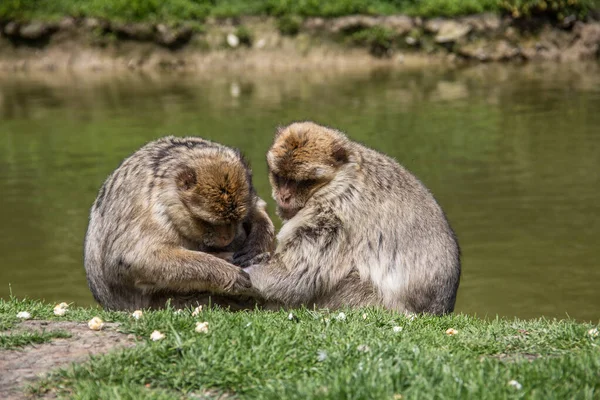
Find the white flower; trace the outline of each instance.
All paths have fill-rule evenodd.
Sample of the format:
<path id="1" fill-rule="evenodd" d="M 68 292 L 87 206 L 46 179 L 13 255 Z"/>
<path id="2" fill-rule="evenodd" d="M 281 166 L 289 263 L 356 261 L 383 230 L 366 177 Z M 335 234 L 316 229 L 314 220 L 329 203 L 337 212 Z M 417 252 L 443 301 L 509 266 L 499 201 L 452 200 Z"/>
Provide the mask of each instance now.
<path id="1" fill-rule="evenodd" d="M 255 47 L 259 49 L 263 48 L 265 47 L 267 43 L 266 39 L 262 38 L 257 41 Z"/>
<path id="2" fill-rule="evenodd" d="M 591 337 L 589 338 L 595 338 L 599 336 L 599 332 L 597 328 L 593 328 L 589 330 L 588 330 L 587 334 Z"/>
<path id="3" fill-rule="evenodd" d="M 151 333 L 150 338 L 153 341 L 157 341 L 161 340 L 165 338 L 165 335 L 160 332 L 161 331 L 156 330 Z"/>
<path id="4" fill-rule="evenodd" d="M 340 321 L 342 321 L 346 319 L 346 314 L 342 312 L 341 312 L 337 315 L 336 319 Z"/>
<path id="5" fill-rule="evenodd" d="M 203 308 L 201 304 L 200 306 L 196 307 L 192 313 L 192 316 L 196 316 L 200 314 L 199 313 L 202 311 Z"/>
<path id="6" fill-rule="evenodd" d="M 404 327 L 399 326 L 395 326 L 392 328 L 393 332 L 397 333 L 402 332 L 403 328 Z"/>
<path id="7" fill-rule="evenodd" d="M 207 322 L 197 322 L 196 324 L 195 331 L 199 333 L 208 333 L 208 329 L 209 323 Z"/>
<path id="8" fill-rule="evenodd" d="M 67 311 L 69 306 L 67 303 L 63 302 L 55 306 L 53 311 L 55 315 L 60 316 L 61 316 L 65 315 Z"/>
<path id="9" fill-rule="evenodd" d="M 239 84 L 237 82 L 233 82 L 230 86 L 230 95 L 233 97 L 239 97 L 241 93 L 241 89 Z"/>
<path id="10" fill-rule="evenodd" d="M 54 314 L 57 316 L 62 316 L 66 314 L 67 310 L 68 309 L 60 308 L 55 308 L 54 310 Z"/>
<path id="11" fill-rule="evenodd" d="M 362 319 L 365 320 L 367 319 L 367 314 L 365 313 L 362 314 Z"/>
<path id="12" fill-rule="evenodd" d="M 104 325 L 103 320 L 98 317 L 93 317 L 89 322 L 88 320 L 88 325 L 89 329 L 98 331 L 102 329 Z"/>
<path id="13" fill-rule="evenodd" d="M 518 381 L 514 380 L 510 380 L 508 383 L 508 385 L 513 387 L 518 390 L 521 390 L 522 388 L 522 386 Z"/>
<path id="14" fill-rule="evenodd" d="M 138 320 L 143 316 L 143 312 L 140 310 L 135 310 L 131 315 L 134 319 Z"/>
<path id="15" fill-rule="evenodd" d="M 321 362 L 327 359 L 327 352 L 323 350 L 319 350 L 317 353 L 317 359 L 320 363 Z"/>
<path id="16" fill-rule="evenodd" d="M 369 346 L 365 344 L 362 344 L 357 347 L 358 352 L 359 351 L 364 352 L 368 352 L 370 351 L 370 347 Z"/>
<path id="17" fill-rule="evenodd" d="M 456 335 L 458 332 L 459 331 L 453 328 L 448 328 L 450 329 L 447 329 L 445 333 L 448 335 Z"/>
<path id="18" fill-rule="evenodd" d="M 17 313 L 17 318 L 24 319 L 29 319 L 31 318 L 31 314 L 30 313 L 26 311 L 22 311 L 22 312 Z"/>
<path id="19" fill-rule="evenodd" d="M 252 322 L 249 322 L 244 326 L 249 327 L 252 325 Z"/>
<path id="20" fill-rule="evenodd" d="M 229 33 L 226 38 L 226 40 L 229 46 L 233 48 L 237 47 L 239 44 L 239 39 L 235 34 L 231 33 Z"/>
<path id="21" fill-rule="evenodd" d="M 294 317 L 293 313 L 289 313 L 288 318 L 288 320 L 294 320 L 295 316 Z"/>
<path id="22" fill-rule="evenodd" d="M 407 319 L 408 317 L 409 321 L 412 321 L 416 319 L 417 318 L 416 314 L 412 313 L 409 313 L 407 316 Z"/>

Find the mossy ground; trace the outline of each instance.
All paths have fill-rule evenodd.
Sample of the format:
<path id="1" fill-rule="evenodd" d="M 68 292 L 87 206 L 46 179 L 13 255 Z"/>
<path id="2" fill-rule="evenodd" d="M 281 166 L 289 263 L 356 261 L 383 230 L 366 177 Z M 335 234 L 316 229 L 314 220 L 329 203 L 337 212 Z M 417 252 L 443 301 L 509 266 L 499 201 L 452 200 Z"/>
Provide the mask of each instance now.
<path id="1" fill-rule="evenodd" d="M 138 321 L 127 313 L 103 311 L 97 308 L 71 307 L 65 316 L 57 317 L 52 314 L 53 306 L 35 300 L 0 300 L 0 322 L 5 330 L 15 326 L 17 312 L 28 311 L 36 319 L 87 321 L 98 314 L 104 321 L 119 322 L 121 331 L 138 337 L 138 346 L 91 358 L 88 362 L 55 372 L 52 376 L 34 386 L 33 391 L 39 394 L 49 390 L 75 398 L 209 398 L 225 395 L 231 398 L 266 399 L 467 398 L 491 399 L 506 398 L 572 398 L 591 399 L 600 397 L 600 338 L 588 332 L 597 325 L 569 320 L 515 320 L 501 319 L 485 320 L 465 315 L 408 317 L 377 309 L 349 310 L 330 312 L 304 309 L 290 312 L 245 312 L 233 313 L 222 310 L 204 310 L 194 317 L 189 309 L 177 314 L 173 309 L 145 313 Z M 198 333 L 194 329 L 198 321 L 210 323 L 208 333 Z M 154 329 L 163 332 L 165 339 L 154 342 L 149 339 Z M 458 331 L 453 336 L 446 333 L 449 327 Z"/>

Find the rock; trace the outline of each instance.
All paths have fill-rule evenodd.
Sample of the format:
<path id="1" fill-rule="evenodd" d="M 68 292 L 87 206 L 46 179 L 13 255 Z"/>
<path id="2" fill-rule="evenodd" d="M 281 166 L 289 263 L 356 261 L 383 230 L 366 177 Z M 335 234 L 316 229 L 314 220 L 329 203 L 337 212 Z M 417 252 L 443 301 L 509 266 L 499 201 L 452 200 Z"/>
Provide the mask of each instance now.
<path id="1" fill-rule="evenodd" d="M 589 23 L 585 24 L 581 22 L 577 22 L 574 27 L 573 31 L 577 38 L 569 48 L 562 54 L 561 58 L 565 60 L 575 60 L 598 59 L 600 56 L 600 23 Z"/>
<path id="2" fill-rule="evenodd" d="M 461 23 L 451 20 L 443 22 L 439 28 L 439 29 L 435 38 L 436 43 L 451 43 L 455 42 L 464 37 L 471 31 L 471 27 L 467 24 Z"/>
<path id="3" fill-rule="evenodd" d="M 364 28 L 370 28 L 375 26 L 380 23 L 380 19 L 376 17 L 361 15 L 353 15 L 337 18 L 332 20 L 329 29 L 332 33 L 336 33 Z"/>
<path id="4" fill-rule="evenodd" d="M 449 22 L 448 20 L 445 20 L 441 18 L 436 18 L 428 20 L 424 23 L 424 28 L 426 32 L 436 34 L 438 33 L 444 23 Z"/>
<path id="5" fill-rule="evenodd" d="M 11 21 L 4 27 L 4 32 L 8 37 L 17 36 L 19 33 L 19 25 L 17 22 Z"/>
<path id="6" fill-rule="evenodd" d="M 471 43 L 460 47 L 457 51 L 458 54 L 464 58 L 473 59 L 483 62 L 492 61 L 506 61 L 517 58 L 521 55 L 521 51 L 517 47 L 513 46 L 505 40 L 499 40 L 494 42 Z"/>
<path id="7" fill-rule="evenodd" d="M 394 16 L 383 17 L 382 21 L 383 25 L 389 28 L 399 35 L 404 35 L 408 33 L 416 27 L 413 21 L 410 17 L 401 15 L 396 15 Z"/>
<path id="8" fill-rule="evenodd" d="M 262 38 L 257 41 L 255 46 L 257 49 L 261 49 L 265 47 L 267 43 L 266 39 Z"/>
<path id="9" fill-rule="evenodd" d="M 303 24 L 303 30 L 312 31 L 319 31 L 324 29 L 326 25 L 326 22 L 324 18 L 317 17 L 315 18 L 306 18 Z"/>
<path id="10" fill-rule="evenodd" d="M 91 30 L 96 28 L 107 29 L 109 28 L 109 23 L 106 21 L 91 17 L 92 18 L 85 18 L 83 22 L 83 26 L 86 28 Z"/>
<path id="11" fill-rule="evenodd" d="M 594 50 L 597 50 L 600 43 L 600 23 L 591 23 L 589 24 L 585 24 L 579 31 L 580 40 L 584 43 L 583 44 L 589 47 L 593 47 Z"/>
<path id="12" fill-rule="evenodd" d="M 159 24 L 156 28 L 157 32 L 156 41 L 160 44 L 169 47 L 173 47 L 181 45 L 186 43 L 192 38 L 193 34 L 193 30 L 189 27 L 185 27 L 177 29 L 171 29 L 163 24 Z"/>
<path id="13" fill-rule="evenodd" d="M 43 38 L 51 34 L 55 29 L 53 25 L 37 21 L 35 21 L 21 26 L 19 30 L 20 36 L 24 39 L 31 40 L 35 40 Z"/>
<path id="14" fill-rule="evenodd" d="M 577 21 L 577 16 L 572 14 L 562 19 L 561 26 L 566 29 L 572 28 Z"/>
<path id="15" fill-rule="evenodd" d="M 508 42 L 504 40 L 499 40 L 496 44 L 490 56 L 492 60 L 497 61 L 504 61 L 512 59 L 518 57 L 520 53 L 519 49 L 513 46 Z"/>
<path id="16" fill-rule="evenodd" d="M 115 23 L 111 25 L 111 29 L 118 34 L 126 38 L 136 40 L 143 41 L 147 41 L 152 39 L 154 35 L 154 30 L 152 24 L 142 23 L 127 23 L 125 24 Z"/>
<path id="17" fill-rule="evenodd" d="M 58 27 L 62 30 L 71 30 L 75 28 L 76 26 L 76 22 L 74 18 L 70 17 L 65 17 L 59 22 Z"/>
<path id="18" fill-rule="evenodd" d="M 520 53 L 524 58 L 528 60 L 545 61 L 549 60 L 554 61 L 560 60 L 562 56 L 563 50 L 559 48 L 552 43 L 547 41 L 533 43 L 533 46 L 530 45 L 520 48 Z"/>
<path id="19" fill-rule="evenodd" d="M 519 39 L 519 35 L 517 30 L 515 27 L 509 26 L 504 30 L 503 35 L 505 38 L 511 41 L 516 41 Z"/>
<path id="20" fill-rule="evenodd" d="M 501 25 L 501 18 L 494 14 L 488 14 L 482 14 L 464 17 L 459 20 L 462 23 L 469 25 L 473 31 L 480 33 L 488 33 L 496 31 L 500 29 Z"/>

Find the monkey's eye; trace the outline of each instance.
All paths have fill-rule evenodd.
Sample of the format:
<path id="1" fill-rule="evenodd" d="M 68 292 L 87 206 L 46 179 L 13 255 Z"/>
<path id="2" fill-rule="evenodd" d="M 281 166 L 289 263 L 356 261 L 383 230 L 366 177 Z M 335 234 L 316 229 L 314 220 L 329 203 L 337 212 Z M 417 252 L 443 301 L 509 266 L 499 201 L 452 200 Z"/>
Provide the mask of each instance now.
<path id="1" fill-rule="evenodd" d="M 284 185 L 289 182 L 288 180 L 277 174 L 273 174 L 273 179 L 274 177 L 275 183 L 279 186 Z"/>
<path id="2" fill-rule="evenodd" d="M 308 180 L 303 180 L 297 181 L 297 183 L 298 187 L 303 188 L 308 188 L 314 186 L 317 182 L 317 180 L 311 179 L 306 179 Z"/>

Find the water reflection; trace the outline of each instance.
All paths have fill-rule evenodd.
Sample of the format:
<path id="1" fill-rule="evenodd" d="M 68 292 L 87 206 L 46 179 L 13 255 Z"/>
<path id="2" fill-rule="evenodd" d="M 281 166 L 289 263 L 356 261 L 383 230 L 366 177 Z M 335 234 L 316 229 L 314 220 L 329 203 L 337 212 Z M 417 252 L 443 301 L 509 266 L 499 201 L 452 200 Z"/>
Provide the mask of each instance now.
<path id="1" fill-rule="evenodd" d="M 127 75 L 24 75 L 0 76 L 0 298 L 9 296 L 9 282 L 15 295 L 92 304 L 82 266 L 82 244 L 89 208 L 103 180 L 123 158 L 148 141 L 167 134 L 195 134 L 243 149 L 255 169 L 255 182 L 261 196 L 270 200 L 264 157 L 275 127 L 295 120 L 310 119 L 345 130 L 353 138 L 396 157 L 430 187 L 446 211 L 462 245 L 464 272 L 457 310 L 478 315 L 533 317 L 540 315 L 598 320 L 600 270 L 597 237 L 600 232 L 600 130 L 600 67 L 590 64 L 575 66 L 484 66 L 458 71 L 382 71 L 339 75 L 322 73 L 270 76 L 220 76 L 216 77 Z"/>

